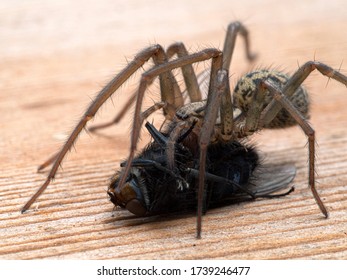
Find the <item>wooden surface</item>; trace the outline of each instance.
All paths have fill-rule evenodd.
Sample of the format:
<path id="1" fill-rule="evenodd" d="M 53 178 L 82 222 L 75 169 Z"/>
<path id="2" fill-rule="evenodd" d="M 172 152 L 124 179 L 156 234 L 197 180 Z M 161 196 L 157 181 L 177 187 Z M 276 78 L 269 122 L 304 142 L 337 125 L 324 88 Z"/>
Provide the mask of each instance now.
<path id="1" fill-rule="evenodd" d="M 127 156 L 131 113 L 118 125 L 95 135 L 82 134 L 75 148 L 64 162 L 54 182 L 25 215 L 19 213 L 21 207 L 45 179 L 47 172 L 36 173 L 37 166 L 58 149 L 95 94 L 142 48 L 152 43 L 160 43 L 166 46 L 175 41 L 183 41 L 193 51 L 209 46 L 222 47 L 226 26 L 230 21 L 241 20 L 249 28 L 253 49 L 260 55 L 254 66 L 245 63 L 241 40 L 237 42 L 237 47 L 231 70 L 233 87 L 237 78 L 252 67 L 275 67 L 291 72 L 304 62 L 314 59 L 324 62 L 347 74 L 347 5 L 344 0 L 318 1 L 232 1 L 228 0 L 215 2 L 187 1 L 72 1 L 36 1 L 0 1 L 0 60 L 0 171 L 0 259 L 33 259 L 42 258 L 65 259 L 200 259 L 204 258 L 251 259 L 347 259 L 347 117 L 346 112 L 347 88 L 316 73 L 312 74 L 305 83 L 311 95 L 313 105 L 311 122 L 317 133 L 317 187 L 330 213 L 329 220 L 322 217 L 307 186 L 307 140 L 299 128 L 261 132 L 254 140 L 267 162 L 282 164 L 290 162 L 297 166 L 297 175 L 294 182 L 296 191 L 289 196 L 273 200 L 262 200 L 211 210 L 203 219 L 203 239 L 195 240 L 195 215 L 189 215 L 174 219 L 135 219 L 126 211 L 114 212 L 105 192 L 109 178 Z M 110 120 L 138 80 L 139 73 L 117 93 L 98 115 L 94 123 Z M 150 98 L 158 98 L 155 88 Z M 149 140 L 144 136 L 144 144 Z"/>

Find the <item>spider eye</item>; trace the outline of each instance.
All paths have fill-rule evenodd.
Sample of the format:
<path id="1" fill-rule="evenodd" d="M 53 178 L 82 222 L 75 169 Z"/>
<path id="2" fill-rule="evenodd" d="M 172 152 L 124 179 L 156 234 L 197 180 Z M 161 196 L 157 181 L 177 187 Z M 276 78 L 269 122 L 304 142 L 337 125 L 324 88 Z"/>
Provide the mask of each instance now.
<path id="1" fill-rule="evenodd" d="M 138 199 L 132 199 L 125 206 L 128 211 L 138 216 L 144 216 L 147 212 L 147 210 L 146 209 Z"/>

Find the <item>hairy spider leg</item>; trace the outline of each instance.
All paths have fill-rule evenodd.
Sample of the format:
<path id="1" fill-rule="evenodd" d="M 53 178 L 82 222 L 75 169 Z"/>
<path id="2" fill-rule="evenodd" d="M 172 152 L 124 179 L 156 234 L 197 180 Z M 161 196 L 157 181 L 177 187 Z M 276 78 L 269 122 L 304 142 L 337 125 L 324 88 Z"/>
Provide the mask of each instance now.
<path id="1" fill-rule="evenodd" d="M 227 29 L 227 33 L 225 39 L 223 50 L 223 69 L 227 70 L 229 71 L 232 58 L 235 46 L 236 41 L 236 37 L 238 34 L 243 37 L 245 45 L 246 56 L 247 60 L 251 62 L 252 61 L 257 57 L 257 55 L 251 52 L 250 49 L 250 45 L 249 34 L 247 29 L 241 22 L 237 21 L 229 24 Z"/>
<path id="2" fill-rule="evenodd" d="M 293 117 L 300 126 L 308 138 L 309 158 L 309 185 L 312 193 L 321 211 L 326 218 L 328 217 L 328 212 L 315 187 L 315 132 L 314 130 L 307 121 L 302 115 L 288 99 L 281 90 L 278 89 L 271 81 L 267 80 L 267 81 L 260 82 L 259 89 L 264 92 L 267 89 L 273 96 L 275 100 L 281 104 L 282 108 L 285 108 L 289 114 Z"/>
<path id="3" fill-rule="evenodd" d="M 197 211 L 197 238 L 201 238 L 202 223 L 203 205 L 205 189 L 205 180 L 206 162 L 207 148 L 210 142 L 211 138 L 218 114 L 219 110 L 222 100 L 222 96 L 226 94 L 231 94 L 228 92 L 229 86 L 228 72 L 224 69 L 219 71 L 213 75 L 211 74 L 210 86 L 209 90 L 207 106 L 206 105 L 205 115 L 200 133 L 199 140 L 200 151 L 199 166 L 198 202 Z"/>
<path id="4" fill-rule="evenodd" d="M 182 74 L 185 82 L 187 92 L 189 96 L 190 100 L 190 102 L 196 102 L 201 100 L 202 96 L 196 75 L 194 70 L 191 64 L 189 64 L 181 67 Z M 178 58 L 183 57 L 189 55 L 189 54 L 186 48 L 182 42 L 179 42 L 171 44 L 166 51 L 168 58 L 170 58 L 176 54 Z"/>

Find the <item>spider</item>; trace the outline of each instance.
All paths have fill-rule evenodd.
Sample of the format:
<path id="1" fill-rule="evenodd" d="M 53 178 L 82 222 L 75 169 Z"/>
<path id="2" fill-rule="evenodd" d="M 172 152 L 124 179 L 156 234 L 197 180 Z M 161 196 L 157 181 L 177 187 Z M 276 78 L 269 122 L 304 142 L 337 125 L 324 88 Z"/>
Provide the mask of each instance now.
<path id="1" fill-rule="evenodd" d="M 241 22 L 232 22 L 228 27 L 224 44 L 223 51 L 213 48 L 209 48 L 192 54 L 188 53 L 183 43 L 176 43 L 170 46 L 165 53 L 161 45 L 152 45 L 140 51 L 128 65 L 103 88 L 90 105 L 76 126 L 59 152 L 39 167 L 41 169 L 53 163 L 52 167 L 44 183 L 22 208 L 23 214 L 49 185 L 66 154 L 73 145 L 80 133 L 101 107 L 126 80 L 152 57 L 155 66 L 142 74 L 138 89 L 130 98 L 126 105 L 112 122 L 96 128 L 104 127 L 117 122 L 125 113 L 130 104 L 135 103 L 129 155 L 117 188 L 115 192 L 120 194 L 126 190 L 124 186 L 135 155 L 142 125 L 145 119 L 156 110 L 162 109 L 170 131 L 167 151 L 168 167 L 174 167 L 174 144 L 184 129 L 196 123 L 192 135 L 196 136 L 199 153 L 198 206 L 197 237 L 201 236 L 201 223 L 203 199 L 203 190 L 205 185 L 206 155 L 208 146 L 211 142 L 220 141 L 230 141 L 244 138 L 263 128 L 283 128 L 298 124 L 308 137 L 309 161 L 309 173 L 308 184 L 319 207 L 324 216 L 328 218 L 328 212 L 321 199 L 315 187 L 315 131 L 307 121 L 309 109 L 309 100 L 307 92 L 301 85 L 313 70 L 317 70 L 322 74 L 339 82 L 347 85 L 347 77 L 325 64 L 315 61 L 309 61 L 304 64 L 291 76 L 272 70 L 260 70 L 249 73 L 240 79 L 231 95 L 229 87 L 229 76 L 228 72 L 233 54 L 236 38 L 239 33 L 244 40 L 247 60 L 251 61 L 256 57 L 250 50 L 248 31 Z M 192 64 L 211 59 L 207 100 L 203 100 Z M 156 77 L 159 77 L 161 100 L 142 113 L 142 104 L 146 90 Z M 177 82 L 171 71 L 176 68 L 181 68 L 190 102 L 184 105 L 184 99 Z M 173 55 L 177 55 L 176 59 L 170 59 Z"/>

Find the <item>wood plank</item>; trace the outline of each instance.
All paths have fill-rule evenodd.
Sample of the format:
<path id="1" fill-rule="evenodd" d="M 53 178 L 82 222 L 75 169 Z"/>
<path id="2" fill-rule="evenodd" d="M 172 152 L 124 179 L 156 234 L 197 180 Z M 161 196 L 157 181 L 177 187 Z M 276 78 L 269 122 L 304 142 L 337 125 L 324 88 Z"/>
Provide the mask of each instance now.
<path id="1" fill-rule="evenodd" d="M 311 93 L 312 103 L 311 122 L 317 133 L 317 187 L 330 213 L 329 219 L 323 219 L 307 186 L 307 140 L 299 128 L 273 131 L 263 131 L 253 139 L 265 160 L 277 164 L 292 163 L 296 164 L 295 192 L 283 198 L 268 200 L 264 199 L 211 210 L 203 219 L 203 239 L 195 239 L 196 219 L 194 215 L 184 215 L 176 219 L 160 218 L 134 218 L 126 211 L 114 211 L 105 192 L 109 178 L 127 156 L 131 113 L 119 125 L 89 137 L 84 132 L 64 163 L 55 180 L 28 213 L 22 215 L 19 211 L 22 206 L 44 180 L 48 172 L 36 173 L 37 166 L 58 149 L 95 94 L 142 48 L 154 42 L 167 46 L 174 41 L 183 41 L 192 53 L 207 46 L 222 47 L 226 26 L 230 21 L 240 20 L 249 28 L 253 48 L 260 56 L 254 65 L 248 65 L 245 60 L 241 41 L 237 42 L 236 54 L 233 59 L 231 85 L 235 85 L 237 78 L 250 69 L 260 67 L 275 67 L 290 73 L 297 69 L 298 65 L 313 59 L 324 62 L 346 74 L 346 24 L 347 4 L 341 0 L 307 2 L 303 1 L 278 2 L 273 0 L 259 1 L 250 0 L 239 2 L 224 0 L 217 4 L 197 1 L 154 1 L 143 3 L 134 0 L 93 2 L 69 1 L 50 2 L 39 0 L 20 2 L 9 1 L 0 3 L 2 27 L 0 31 L 0 110 L 2 114 L 0 144 L 0 192 L 1 196 L 0 221 L 0 259 L 33 259 L 42 258 L 65 259 L 284 259 L 347 259 L 347 145 L 346 88 L 314 72 L 304 84 Z M 99 123 L 111 119 L 120 105 L 125 102 L 137 83 L 140 75 L 130 80 L 101 111 L 93 123 Z M 156 99 L 158 91 L 154 87 L 150 98 Z M 143 137 L 143 144 L 148 142 L 148 137 Z"/>

